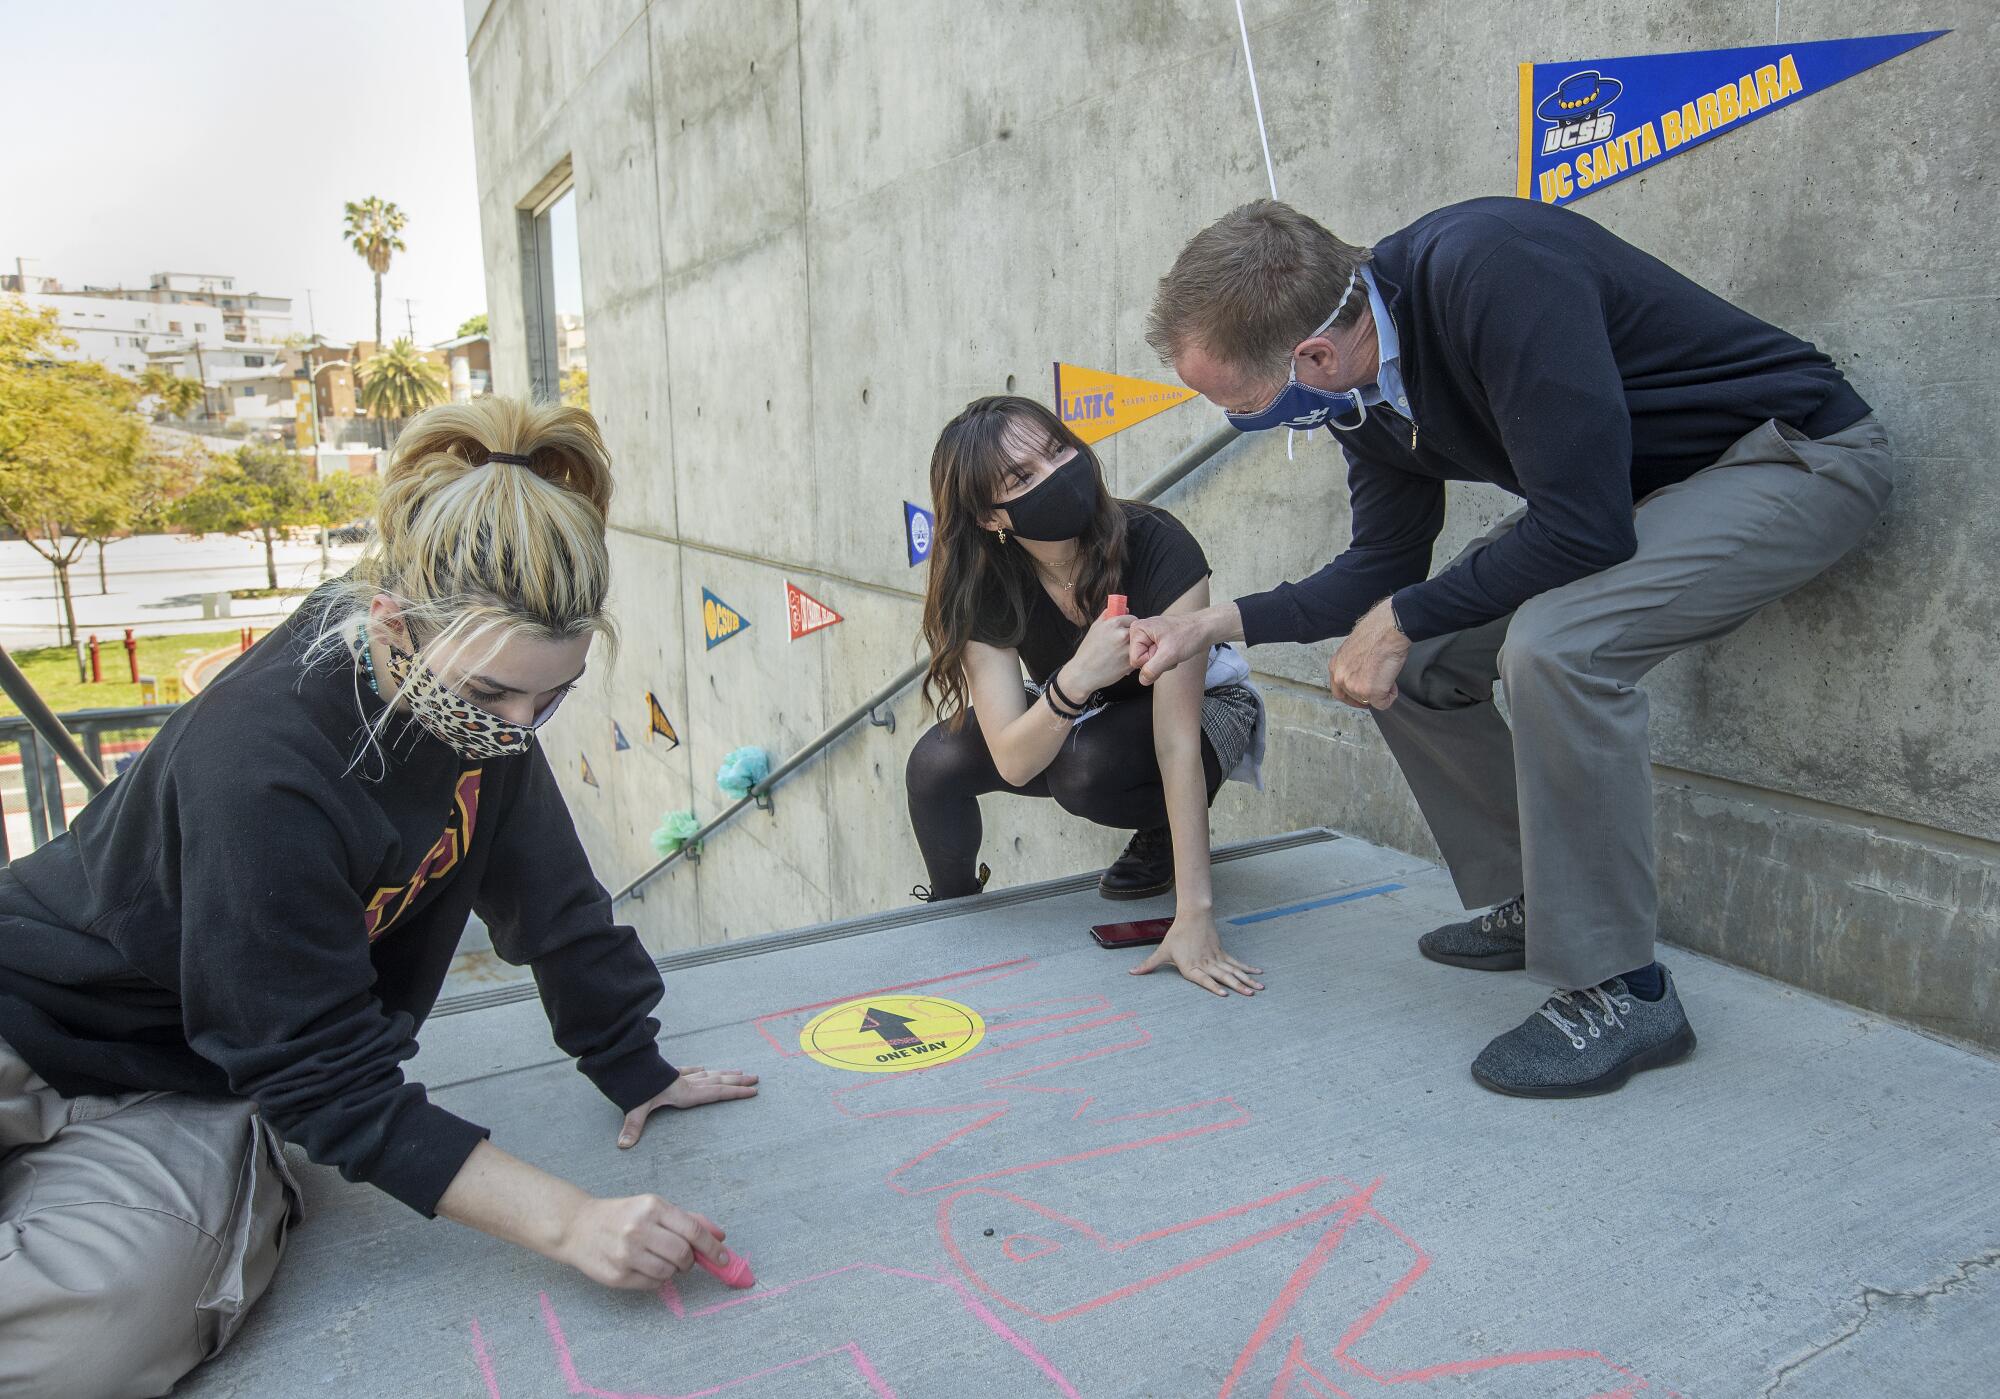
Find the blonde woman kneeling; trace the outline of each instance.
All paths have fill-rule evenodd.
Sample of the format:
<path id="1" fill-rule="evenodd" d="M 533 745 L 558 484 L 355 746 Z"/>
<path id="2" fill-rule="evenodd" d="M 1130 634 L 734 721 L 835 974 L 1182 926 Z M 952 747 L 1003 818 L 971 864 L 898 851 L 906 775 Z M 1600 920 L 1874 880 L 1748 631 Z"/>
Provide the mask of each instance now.
<path id="1" fill-rule="evenodd" d="M 633 1145 L 652 1111 L 754 1095 L 754 1075 L 670 1068 L 656 1045 L 660 977 L 633 930 L 616 924 L 534 735 L 580 676 L 593 638 L 607 631 L 609 465 L 593 420 L 583 411 L 489 398 L 430 410 L 408 426 L 387 472 L 373 539 L 352 573 L 317 590 L 288 621 L 171 718 L 134 766 L 82 812 L 70 832 L 0 872 L 0 1240 L 0 1395 L 156 1396 L 225 1345 L 267 1286 L 300 1210 L 280 1139 L 409 1205 L 527 1247 L 611 1286 L 650 1287 L 719 1249 L 720 1227 L 655 1195 L 603 1200 L 508 1155 L 402 1075 L 471 912 L 481 915 L 502 958 L 532 969 L 557 1042 L 623 1115 L 618 1145 Z"/>

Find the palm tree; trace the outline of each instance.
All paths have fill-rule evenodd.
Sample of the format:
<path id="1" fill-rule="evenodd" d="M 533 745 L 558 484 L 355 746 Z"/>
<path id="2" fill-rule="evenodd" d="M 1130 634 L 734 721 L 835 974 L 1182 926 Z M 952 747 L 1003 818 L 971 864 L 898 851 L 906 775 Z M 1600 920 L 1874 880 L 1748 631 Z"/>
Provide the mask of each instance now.
<path id="1" fill-rule="evenodd" d="M 367 412 L 378 418 L 405 419 L 427 407 L 445 400 L 447 392 L 443 374 L 435 364 L 425 359 L 409 339 L 404 337 L 360 365 L 360 400 Z"/>
<path id="2" fill-rule="evenodd" d="M 383 346 L 381 306 L 383 277 L 390 266 L 392 254 L 407 250 L 398 234 L 407 225 L 407 218 L 397 205 L 372 195 L 363 200 L 346 202 L 343 237 L 371 269 L 374 279 L 375 314 L 375 345 Z"/>

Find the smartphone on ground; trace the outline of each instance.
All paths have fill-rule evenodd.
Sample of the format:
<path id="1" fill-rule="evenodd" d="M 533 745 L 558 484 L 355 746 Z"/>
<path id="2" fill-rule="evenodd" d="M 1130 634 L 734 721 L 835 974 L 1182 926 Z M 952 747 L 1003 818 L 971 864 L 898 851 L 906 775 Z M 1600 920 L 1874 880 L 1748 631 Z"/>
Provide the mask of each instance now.
<path id="1" fill-rule="evenodd" d="M 1118 949 L 1154 945 L 1163 941 L 1173 922 L 1172 918 L 1162 917 L 1150 919 L 1094 925 L 1089 930 L 1094 940 L 1103 948 Z"/>

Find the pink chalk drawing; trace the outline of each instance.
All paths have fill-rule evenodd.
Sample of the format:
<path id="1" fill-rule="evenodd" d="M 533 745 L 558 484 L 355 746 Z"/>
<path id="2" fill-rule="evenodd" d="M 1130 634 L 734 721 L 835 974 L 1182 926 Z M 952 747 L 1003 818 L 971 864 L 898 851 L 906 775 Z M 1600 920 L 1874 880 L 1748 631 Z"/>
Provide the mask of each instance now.
<path id="1" fill-rule="evenodd" d="M 782 1060 L 803 1059 L 798 1031 L 821 1010 L 871 995 L 914 991 L 967 1000 L 987 1024 L 975 1051 L 934 1067 L 877 1075 L 835 1074 L 829 1105 L 844 1120 L 916 1129 L 896 1135 L 883 1181 L 892 1198 L 932 1198 L 940 1258 L 936 1265 L 859 1261 L 694 1307 L 671 1282 L 659 1294 L 676 1327 L 673 1387 L 643 1394 L 586 1383 L 548 1294 L 540 1302 L 556 1367 L 571 1394 L 597 1399 L 702 1399 L 755 1385 L 757 1394 L 897 1393 L 879 1357 L 905 1354 L 895 1337 L 952 1333 L 977 1357 L 979 1392 L 1080 1396 L 1077 1387 L 1032 1339 L 1087 1325 L 1157 1288 L 1191 1286 L 1261 1295 L 1283 1277 L 1220 1385 L 1216 1399 L 1353 1399 L 1388 1386 L 1439 1387 L 1439 1391 L 1624 1399 L 1680 1399 L 1597 1350 L 1553 1347 L 1391 1365 L 1395 1336 L 1373 1334 L 1429 1270 L 1433 1257 L 1375 1205 L 1383 1186 L 1326 1174 L 1178 1222 L 1110 1232 L 1069 1211 L 1002 1187 L 1075 1180 L 1071 1167 L 1127 1152 L 1154 1150 L 1251 1125 L 1252 1113 L 1229 1094 L 1176 1103 L 1128 1101 L 1152 1080 L 1128 1073 L 1106 1086 L 1099 1070 L 1153 1044 L 1138 1016 L 1095 994 L 1000 1003 L 995 991 L 1038 964 L 1018 958 L 760 1015 L 754 1029 Z M 880 1336 L 850 1334 L 868 1308 L 834 1304 L 837 1290 L 895 1280 L 898 1302 L 922 1295 L 921 1316 L 901 1309 Z M 495 1363 L 475 1317 L 470 1339 L 488 1399 L 503 1399 Z M 775 1331 L 818 1337 L 806 1354 L 771 1355 L 767 1337 Z M 896 1379 L 936 1393 L 935 1373 Z M 783 1328 L 764 1324 L 775 1307 Z"/>
<path id="2" fill-rule="evenodd" d="M 1338 1369 L 1349 1384 L 1402 1385 L 1532 1367 L 1563 1367 L 1558 1375 L 1542 1370 L 1529 1382 L 1535 1395 L 1590 1392 L 1592 1399 L 1630 1399 L 1651 1387 L 1647 1380 L 1597 1351 L 1578 1349 L 1519 1351 L 1390 1370 L 1374 1368 L 1351 1353 L 1430 1267 L 1431 1255 L 1374 1206 L 1381 1180 L 1362 1187 L 1344 1178 L 1322 1177 L 1230 1208 L 1120 1240 L 1036 1201 L 985 1187 L 954 1192 L 937 1205 L 937 1230 L 946 1254 L 968 1283 L 1000 1306 L 1040 1323 L 1063 1323 L 1199 1272 L 1302 1229 L 1318 1233 L 1310 1252 L 1292 1273 L 1238 1355 L 1217 1399 L 1235 1396 L 1270 1345 L 1292 1327 L 1292 1318 L 1340 1245 L 1358 1226 L 1378 1226 L 1407 1254 L 1408 1264 L 1326 1349 L 1320 1366 L 1304 1332 L 1293 1330 L 1268 1393 L 1274 1399 L 1287 1395 L 1353 1396 L 1326 1372 Z M 1009 1264 L 1066 1255 L 1055 1265 L 989 1277 L 969 1257 L 954 1221 L 971 1206 L 985 1222 L 1010 1206 L 1070 1239 L 1067 1244 L 1043 1234 L 1033 1236 L 1044 1246 L 1032 1252 L 1001 1249 Z M 1617 1379 L 1616 1388 L 1598 1388 L 1607 1370 Z M 1119 1281 L 1104 1287 L 1105 1264 Z"/>
<path id="3" fill-rule="evenodd" d="M 898 1399 L 898 1394 L 859 1337 L 766 1364 L 749 1373 L 738 1373 L 740 1362 L 726 1357 L 753 1353 L 767 1345 L 769 1311 L 775 1308 L 792 1312 L 780 1323 L 788 1330 L 824 1330 L 796 1314 L 837 1289 L 876 1289 L 889 1282 L 898 1307 L 883 1319 L 885 1339 L 917 1326 L 941 1339 L 949 1338 L 972 1353 L 983 1379 L 1007 1385 L 1008 1392 L 1049 1394 L 1081 1399 L 1077 1389 L 1050 1360 L 954 1278 L 872 1263 L 855 1263 L 700 1307 L 688 1307 L 671 1281 L 660 1290 L 663 1303 L 678 1321 L 704 1323 L 678 1350 L 674 1366 L 685 1378 L 670 1391 L 640 1393 L 603 1387 L 584 1380 L 552 1299 L 540 1293 L 540 1307 L 555 1366 L 570 1394 L 596 1399 L 703 1399 L 783 1375 L 782 1392 L 815 1395 L 841 1390 L 845 1379 L 858 1379 L 877 1399 Z M 477 1319 L 472 1322 L 472 1340 L 490 1399 L 504 1399 Z M 908 1308 L 915 1294 L 932 1299 L 923 1315 L 912 1318 Z M 916 1294 L 903 1283 L 925 1284 L 936 1292 Z M 745 1328 L 733 1334 L 706 1335 L 707 1328 L 730 1332 L 732 1322 Z"/>
<path id="4" fill-rule="evenodd" d="M 1042 1235 L 1034 1234 L 1012 1234 L 1003 1241 L 1003 1250 L 1010 1261 L 1025 1262 L 1060 1250 L 1062 1245 Z"/>
<path id="5" fill-rule="evenodd" d="M 996 1007 L 989 1017 L 986 1038 L 975 1052 L 933 1068 L 870 1077 L 832 1089 L 832 1104 L 843 1117 L 866 1121 L 943 1117 L 965 1119 L 889 1170 L 884 1182 L 900 1195 L 926 1194 L 1184 1140 L 1246 1125 L 1251 1115 L 1227 1094 L 1179 1104 L 1111 1111 L 1100 1108 L 1099 1094 L 1076 1082 L 1057 1082 L 1096 1060 L 1146 1049 L 1152 1038 L 1131 1012 L 1116 1013 L 1101 996 Z"/>

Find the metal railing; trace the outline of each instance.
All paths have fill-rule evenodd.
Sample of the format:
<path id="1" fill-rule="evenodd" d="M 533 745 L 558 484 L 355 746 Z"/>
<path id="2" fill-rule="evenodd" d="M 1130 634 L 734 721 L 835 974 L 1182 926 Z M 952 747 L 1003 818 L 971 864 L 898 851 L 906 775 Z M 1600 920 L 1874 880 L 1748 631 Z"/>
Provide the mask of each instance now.
<path id="1" fill-rule="evenodd" d="M 61 740 L 54 740 L 37 719 L 26 713 L 0 716 L 0 750 L 11 744 L 18 750 L 25 807 L 30 821 L 32 847 L 42 845 L 67 829 L 67 805 L 64 793 L 63 769 L 66 765 L 84 790 L 85 802 L 102 790 L 109 780 L 103 772 L 107 742 L 120 736 L 148 734 L 163 724 L 178 706 L 162 705 L 84 710 L 55 717 L 35 694 L 35 700 Z M 4 820 L 0 820 L 0 864 L 12 858 Z"/>
<path id="2" fill-rule="evenodd" d="M 879 717 L 876 713 L 925 673 L 929 660 L 920 659 L 795 753 L 773 768 L 766 778 L 691 835 L 683 845 L 637 876 L 613 895 L 613 906 L 635 898 L 643 900 L 642 888 L 683 858 L 699 858 L 691 853 L 748 806 L 772 809 L 771 793 L 776 786 L 865 719 L 894 733 L 894 712 Z M 1227 423 L 1182 452 L 1166 468 L 1145 483 L 1129 499 L 1150 503 L 1196 470 L 1241 434 Z"/>
<path id="3" fill-rule="evenodd" d="M 72 735 L 52 711 L 4 647 L 0 647 L 0 686 L 20 711 L 24 722 L 70 766 L 93 796 L 107 784 L 96 758 L 85 754 Z"/>

